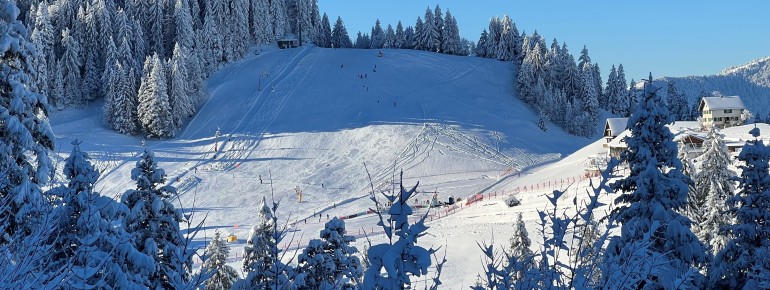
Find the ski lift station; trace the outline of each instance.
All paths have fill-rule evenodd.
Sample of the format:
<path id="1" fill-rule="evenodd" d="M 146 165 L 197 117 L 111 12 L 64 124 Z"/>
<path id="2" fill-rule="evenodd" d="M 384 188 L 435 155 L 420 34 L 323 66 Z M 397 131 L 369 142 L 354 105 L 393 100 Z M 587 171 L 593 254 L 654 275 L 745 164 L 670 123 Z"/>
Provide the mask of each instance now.
<path id="1" fill-rule="evenodd" d="M 281 39 L 277 40 L 278 47 L 281 49 L 291 48 L 295 48 L 299 46 L 299 40 L 293 37 L 288 37 Z"/>

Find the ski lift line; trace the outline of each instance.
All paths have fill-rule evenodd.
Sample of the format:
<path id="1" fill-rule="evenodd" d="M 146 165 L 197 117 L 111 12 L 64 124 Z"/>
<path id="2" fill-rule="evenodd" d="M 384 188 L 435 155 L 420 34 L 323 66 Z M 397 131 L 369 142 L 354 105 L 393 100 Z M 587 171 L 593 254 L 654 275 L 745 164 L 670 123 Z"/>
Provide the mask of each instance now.
<path id="1" fill-rule="evenodd" d="M 101 175 L 102 179 L 110 175 L 119 168 L 131 161 L 138 159 L 143 152 L 136 152 L 138 153 L 133 153 L 131 157 L 125 159 L 119 164 L 107 171 Z M 190 129 L 190 125 L 200 116 L 197 113 L 188 123 L 187 127 L 180 136 L 180 138 L 189 138 L 190 134 L 188 132 Z M 209 163 L 210 161 L 208 157 L 210 155 L 208 151 L 204 155 L 203 161 L 198 161 L 194 167 L 197 167 L 202 164 Z M 303 48 L 303 50 L 292 58 L 292 63 L 296 66 L 295 60 L 300 56 L 306 54 L 307 48 Z M 165 144 L 159 142 L 149 146 L 144 146 L 149 149 L 153 149 Z M 205 126 L 198 126 L 196 131 L 190 133 L 194 135 L 200 132 Z M 212 102 L 206 102 L 200 111 L 202 111 Z M 210 94 L 213 95 L 222 87 L 218 87 Z M 226 134 L 229 141 L 231 138 L 232 132 Z M 223 141 L 221 148 L 224 148 L 228 142 Z M 287 65 L 282 74 L 290 67 L 294 67 L 291 65 Z M 210 119 L 202 125 L 207 125 L 212 121 Z M 242 117 L 240 121 L 242 122 L 245 117 Z M 124 182 L 125 184 L 129 182 Z M 189 172 L 188 168 L 187 172 Z"/>
<path id="2" fill-rule="evenodd" d="M 249 112 L 243 117 L 235 127 L 235 132 L 241 129 L 247 116 L 258 116 L 258 122 L 251 122 L 254 123 L 267 123 L 263 128 L 258 131 L 263 132 L 275 121 L 275 119 L 285 104 L 288 98 L 281 98 L 276 106 L 270 111 L 275 114 L 271 117 L 265 117 L 269 114 L 258 114 L 251 112 L 255 109 L 258 111 L 265 107 L 265 103 L 259 106 L 254 105 L 250 106 Z M 277 77 L 271 79 L 266 85 L 269 85 L 281 81 L 288 76 L 291 72 L 295 70 L 297 66 L 308 54 L 309 49 L 303 46 L 303 50 L 294 57 L 289 65 L 286 66 Z M 243 143 L 238 153 L 232 153 L 234 156 L 227 158 L 234 160 L 241 159 L 245 156 L 253 152 L 260 143 L 261 142 L 261 138 L 255 141 L 244 142 L 240 139 L 238 143 Z M 255 99 L 262 100 L 269 103 L 271 100 L 262 97 L 266 90 L 262 90 Z M 305 73 L 302 77 L 302 79 L 306 78 L 310 70 L 305 70 Z M 285 95 L 289 96 L 298 88 L 297 87 L 293 87 L 292 91 Z M 266 122 L 266 118 L 272 118 Z M 315 63 L 310 64 L 314 65 Z"/>

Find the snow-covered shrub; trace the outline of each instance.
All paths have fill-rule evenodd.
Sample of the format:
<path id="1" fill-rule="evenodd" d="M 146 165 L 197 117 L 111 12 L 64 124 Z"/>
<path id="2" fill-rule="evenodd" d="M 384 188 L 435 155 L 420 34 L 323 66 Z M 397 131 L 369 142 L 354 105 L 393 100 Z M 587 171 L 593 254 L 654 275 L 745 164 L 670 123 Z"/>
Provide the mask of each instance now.
<path id="1" fill-rule="evenodd" d="M 299 266 L 297 270 L 303 277 L 304 285 L 299 289 L 356 289 L 360 287 L 361 277 L 363 273 L 361 260 L 356 255 L 358 250 L 349 244 L 356 239 L 352 236 L 346 235 L 345 222 L 335 217 L 326 224 L 320 235 L 321 239 L 310 240 L 309 244 L 298 257 Z"/>
<path id="2" fill-rule="evenodd" d="M 597 283 L 601 274 L 600 264 L 602 247 L 609 236 L 610 231 L 614 226 L 609 222 L 603 230 L 599 230 L 593 218 L 596 209 L 605 205 L 599 201 L 599 196 L 609 189 L 607 183 L 618 162 L 614 158 L 602 173 L 602 177 L 598 185 L 591 183 L 592 189 L 588 191 L 587 201 L 578 206 L 577 199 L 572 200 L 577 211 L 572 215 L 567 215 L 558 202 L 565 192 L 555 191 L 549 195 L 549 209 L 539 210 L 539 233 L 543 237 L 541 250 L 537 253 L 531 253 L 524 237 L 526 229 L 519 218 L 515 223 L 511 249 L 504 251 L 494 251 L 494 241 L 489 246 L 485 243 L 479 244 L 485 261 L 484 278 L 474 289 L 591 289 L 599 286 Z"/>
<path id="3" fill-rule="evenodd" d="M 403 173 L 402 171 L 399 191 L 392 194 L 383 193 L 388 202 L 392 204 L 386 213 L 379 211 L 375 212 L 379 218 L 378 226 L 382 228 L 388 240 L 386 243 L 372 245 L 370 240 L 366 255 L 366 270 L 364 274 L 363 289 L 403 289 L 407 287 L 413 287 L 412 277 L 420 277 L 429 273 L 428 269 L 432 264 L 432 254 L 434 258 L 437 250 L 432 248 L 428 249 L 417 245 L 417 240 L 426 234 L 428 228 L 425 224 L 426 213 L 416 224 L 410 224 L 408 218 L 413 212 L 408 202 L 416 190 L 419 183 L 409 190 L 405 189 L 403 185 Z M 440 278 L 441 270 L 446 260 L 445 258 L 436 264 L 436 270 L 432 278 L 433 288 L 441 285 Z M 372 199 L 379 210 L 381 205 L 372 191 Z"/>

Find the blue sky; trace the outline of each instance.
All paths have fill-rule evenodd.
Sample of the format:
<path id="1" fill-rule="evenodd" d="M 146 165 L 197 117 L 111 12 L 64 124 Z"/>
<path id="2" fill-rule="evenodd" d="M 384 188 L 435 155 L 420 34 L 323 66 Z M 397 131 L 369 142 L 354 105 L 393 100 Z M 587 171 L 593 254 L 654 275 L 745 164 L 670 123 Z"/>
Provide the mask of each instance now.
<path id="1" fill-rule="evenodd" d="M 428 5 L 433 9 L 438 3 L 444 13 L 448 8 L 458 21 L 462 36 L 475 42 L 491 16 L 509 15 L 516 23 L 519 31 L 531 32 L 536 30 L 550 42 L 555 37 L 561 42 L 565 42 L 576 57 L 583 45 L 587 45 L 592 60 L 600 64 L 605 81 L 611 64 L 623 63 L 628 77 L 638 80 L 651 71 L 654 77 L 716 74 L 725 68 L 746 63 L 754 59 L 770 55 L 770 0 L 718 1 L 707 0 L 697 1 L 657 0 L 636 2 L 603 0 L 591 1 L 563 0 L 538 1 L 452 0 L 431 1 L 411 0 L 317 0 L 321 13 L 327 13 L 332 23 L 341 15 L 352 38 L 359 31 L 369 32 L 378 17 L 382 23 L 395 25 L 399 19 L 405 25 L 413 25 L 418 16 L 422 17 Z"/>

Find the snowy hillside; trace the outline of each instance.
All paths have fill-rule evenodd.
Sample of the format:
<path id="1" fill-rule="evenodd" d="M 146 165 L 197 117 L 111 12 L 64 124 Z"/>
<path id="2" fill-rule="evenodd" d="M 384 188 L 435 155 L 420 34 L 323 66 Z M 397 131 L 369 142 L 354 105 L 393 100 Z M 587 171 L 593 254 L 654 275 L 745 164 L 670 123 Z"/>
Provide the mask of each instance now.
<path id="1" fill-rule="evenodd" d="M 666 77 L 659 79 L 662 83 L 669 80 L 675 81 L 677 88 L 687 96 L 690 103 L 696 100 L 702 92 L 710 93 L 714 91 L 718 91 L 727 96 L 736 95 L 741 96 L 743 100 L 748 107 L 755 115 L 765 119 L 770 113 L 770 81 L 770 57 L 755 60 L 747 64 L 725 69 L 720 74 L 705 76 L 673 77 Z M 664 83 L 657 84 L 664 88 L 666 87 Z M 666 90 L 662 90 L 664 94 Z"/>
<path id="2" fill-rule="evenodd" d="M 581 173 L 586 157 L 602 150 L 598 142 L 560 164 L 560 168 L 529 174 L 533 168 L 559 160 L 592 142 L 588 139 L 569 135 L 552 126 L 548 133 L 538 129 L 536 115 L 513 95 L 514 67 L 511 63 L 472 57 L 461 57 L 409 50 L 384 50 L 384 56 L 379 58 L 374 50 L 305 48 L 284 50 L 269 49 L 258 55 L 252 54 L 214 74 L 207 85 L 211 95 L 194 119 L 173 140 L 146 140 L 147 147 L 155 151 L 161 166 L 168 174 L 170 184 L 180 188 L 180 205 L 201 215 L 207 214 L 204 235 L 210 238 L 215 230 L 241 238 L 232 245 L 233 254 L 240 253 L 246 233 L 257 220 L 257 210 L 261 197 L 274 192 L 275 199 L 280 200 L 279 217 L 289 222 L 296 241 L 303 243 L 317 236 L 322 226 L 315 214 L 339 216 L 361 212 L 373 206 L 367 195 L 370 184 L 366 169 L 371 175 L 371 181 L 378 190 L 391 188 L 391 178 L 403 169 L 406 186 L 420 181 L 419 191 L 437 191 L 440 201 L 452 196 L 464 198 L 478 192 L 508 192 L 524 186 L 558 181 Z M 58 158 L 66 157 L 71 139 L 83 139 L 82 149 L 92 156 L 103 175 L 96 187 L 106 196 L 116 196 L 133 187 L 129 174 L 141 149 L 142 138 L 120 135 L 105 127 L 101 121 L 100 106 L 96 105 L 80 110 L 67 109 L 52 116 L 51 123 L 57 136 Z M 502 203 L 493 203 L 434 224 L 424 246 L 447 244 L 450 254 L 446 279 L 467 287 L 481 269 L 475 241 L 489 238 L 494 224 L 507 225 L 513 221 L 512 212 L 504 206 L 495 211 L 501 216 L 485 216 L 485 208 L 501 207 Z M 376 226 L 373 217 L 348 220 L 348 231 L 355 234 Z M 545 185 L 537 186 L 541 192 L 531 197 L 523 194 L 527 212 L 542 207 Z M 495 239 L 507 241 L 506 227 L 496 227 Z M 421 193 L 417 197 L 421 202 L 430 198 L 433 193 Z M 302 203 L 297 203 L 296 187 L 303 192 Z M 534 214 L 525 219 L 534 222 Z M 215 138 L 218 127 L 221 135 Z"/>

